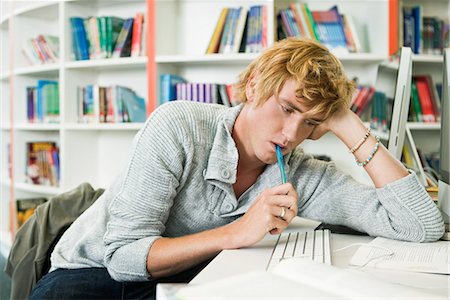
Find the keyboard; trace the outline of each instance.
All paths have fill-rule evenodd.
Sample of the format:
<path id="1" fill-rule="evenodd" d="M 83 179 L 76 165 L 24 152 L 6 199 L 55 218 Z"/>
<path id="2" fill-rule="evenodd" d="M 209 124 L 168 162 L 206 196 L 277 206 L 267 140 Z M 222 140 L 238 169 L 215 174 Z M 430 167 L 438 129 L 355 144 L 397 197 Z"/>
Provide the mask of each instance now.
<path id="1" fill-rule="evenodd" d="M 318 230 L 303 232 L 284 232 L 280 234 L 274 247 L 273 251 L 266 269 L 267 271 L 271 271 L 281 260 L 292 258 L 303 258 L 329 265 L 331 265 L 330 234 L 330 230 L 326 229 Z"/>

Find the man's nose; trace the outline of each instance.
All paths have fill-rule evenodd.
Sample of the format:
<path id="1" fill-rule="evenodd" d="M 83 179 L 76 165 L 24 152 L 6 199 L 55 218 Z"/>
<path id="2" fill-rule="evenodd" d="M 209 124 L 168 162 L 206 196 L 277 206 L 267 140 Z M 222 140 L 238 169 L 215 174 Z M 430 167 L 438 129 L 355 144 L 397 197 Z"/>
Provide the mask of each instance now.
<path id="1" fill-rule="evenodd" d="M 300 120 L 291 120 L 285 123 L 283 129 L 283 135 L 288 141 L 292 141 L 296 140 L 300 127 L 300 125 L 302 121 Z"/>

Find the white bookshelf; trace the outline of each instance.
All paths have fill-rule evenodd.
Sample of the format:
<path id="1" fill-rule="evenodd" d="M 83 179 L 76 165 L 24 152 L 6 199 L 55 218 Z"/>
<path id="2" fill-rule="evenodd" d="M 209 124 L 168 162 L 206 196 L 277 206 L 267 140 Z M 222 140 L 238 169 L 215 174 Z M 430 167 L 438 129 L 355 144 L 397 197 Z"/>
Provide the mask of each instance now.
<path id="1" fill-rule="evenodd" d="M 116 1 L 80 1 L 18 1 L 15 10 L 4 15 L 0 18 L 1 60 L 0 80 L 1 90 L 0 123 L 2 143 L 0 152 L 2 167 L 0 180 L 2 189 L 0 206 L 4 212 L 9 196 L 9 192 L 6 147 L 10 132 L 14 131 L 15 197 L 22 197 L 53 194 L 70 189 L 82 182 L 89 182 L 95 187 L 106 187 L 126 164 L 132 139 L 143 124 L 77 124 L 76 86 L 94 83 L 102 85 L 119 84 L 131 87 L 141 96 L 159 98 L 159 74 L 170 73 L 180 75 L 193 82 L 234 83 L 239 73 L 258 55 L 241 53 L 232 55 L 214 54 L 204 55 L 222 7 L 267 5 L 267 34 L 269 46 L 275 41 L 275 25 L 273 21 L 278 10 L 286 7 L 293 1 L 281 0 L 154 0 L 155 20 L 144 19 L 155 23 L 155 35 L 150 44 L 154 45 L 156 69 L 156 74 L 147 74 L 148 57 L 73 61 L 71 57 L 71 36 L 69 18 L 73 16 L 112 15 L 131 17 L 138 11 L 146 13 L 147 5 L 146 0 Z M 337 4 L 341 12 L 352 16 L 364 49 L 363 53 L 338 55 L 349 77 L 357 76 L 362 84 L 375 84 L 377 66 L 388 59 L 388 16 L 390 0 L 312 0 L 307 2 L 312 10 L 327 9 Z M 25 183 L 23 171 L 25 167 L 25 142 L 34 140 L 55 140 L 60 147 L 61 180 L 58 188 L 33 186 Z M 58 80 L 60 85 L 60 124 L 30 124 L 26 123 L 25 87 L 45 78 Z M 14 52 L 13 70 L 9 68 L 9 48 L 20 49 L 23 40 L 43 33 L 57 35 L 60 40 L 60 61 L 51 65 L 30 66 L 19 50 Z M 311 152 L 330 155 L 339 167 L 358 178 L 364 177 L 364 171 L 356 166 L 352 156 L 348 155 L 345 146 L 333 136 L 327 136 L 319 142 L 307 142 L 304 147 Z M 438 57 L 414 56 L 417 64 L 439 66 Z M 9 86 L 11 77 L 14 83 L 14 114 L 10 116 L 9 97 Z M 8 215 L 3 213 L 0 225 L 0 230 L 7 230 Z M 148 78 L 156 77 L 155 90 L 149 90 Z M 427 130 L 412 126 L 412 130 L 419 132 L 439 132 L 434 129 Z M 8 34 L 10 29 L 15 31 L 14 41 L 9 41 Z M 9 126 L 13 116 L 14 127 Z M 14 28 L 9 26 L 12 17 Z"/>
<path id="2" fill-rule="evenodd" d="M 124 18 L 134 17 L 137 12 L 144 12 L 144 28 L 147 24 L 147 0 L 115 1 L 104 1 L 100 0 L 86 1 L 81 0 L 69 1 L 56 1 L 2 1 L 2 15 L 0 19 L 1 63 L 0 78 L 1 92 L 0 115 L 1 166 L 0 181 L 1 192 L 0 205 L 1 215 L 0 220 L 1 244 L 6 244 L 10 236 L 2 234 L 9 231 L 9 208 L 10 191 L 12 186 L 15 198 L 25 198 L 39 196 L 50 197 L 68 190 L 83 182 L 89 182 L 94 188 L 107 187 L 126 164 L 131 146 L 131 142 L 138 130 L 142 127 L 142 123 L 90 124 L 77 123 L 76 87 L 89 84 L 110 85 L 118 84 L 132 88 L 141 97 L 148 99 L 147 65 L 148 61 L 144 48 L 140 57 L 131 57 L 78 61 L 72 60 L 72 35 L 69 17 L 78 16 L 85 18 L 89 16 L 116 16 Z M 60 179 L 59 186 L 40 186 L 27 183 L 24 172 L 26 165 L 26 143 L 33 141 L 55 141 L 60 148 Z M 35 85 L 38 79 L 51 79 L 59 82 L 60 106 L 60 123 L 28 123 L 26 113 L 26 92 L 25 87 Z M 29 38 L 34 38 L 39 34 L 51 34 L 59 37 L 60 56 L 57 63 L 36 65 L 31 65 L 20 50 L 24 41 Z M 12 130 L 14 137 L 14 182 L 11 182 L 8 172 L 8 159 L 7 148 Z M 13 91 L 14 99 L 10 108 L 10 91 Z M 146 41 L 146 29 L 143 33 L 143 45 Z M 14 39 L 10 40 L 12 31 Z"/>

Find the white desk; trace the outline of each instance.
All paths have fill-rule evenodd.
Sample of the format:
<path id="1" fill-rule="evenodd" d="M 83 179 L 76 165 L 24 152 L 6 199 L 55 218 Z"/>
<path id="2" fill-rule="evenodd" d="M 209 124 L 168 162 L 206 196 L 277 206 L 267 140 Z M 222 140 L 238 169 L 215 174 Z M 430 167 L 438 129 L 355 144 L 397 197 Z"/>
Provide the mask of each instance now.
<path id="1" fill-rule="evenodd" d="M 263 241 L 259 243 L 254 247 L 235 250 L 227 250 L 223 251 L 201 272 L 191 281 L 191 284 L 201 284 L 231 276 L 251 271 L 259 271 L 264 270 L 266 264 L 260 262 L 267 261 L 268 255 L 272 250 L 273 241 L 276 237 L 267 236 Z M 416 288 L 418 293 L 426 293 L 430 299 L 446 297 L 449 300 L 450 284 L 450 276 L 443 275 L 375 269 L 371 268 L 362 268 L 363 271 L 376 279 L 398 284 L 402 286 L 412 287 Z M 342 234 L 332 234 L 330 241 L 332 251 L 356 243 L 369 243 L 373 238 L 368 236 L 362 236 Z M 332 262 L 333 266 L 344 268 L 349 268 L 349 263 L 351 258 L 356 251 L 358 247 L 356 246 L 332 253 Z M 293 231 L 306 227 L 299 225 L 305 223 L 301 221 L 294 222 L 294 224 L 288 228 Z M 316 227 L 307 225 L 306 229 L 310 229 Z"/>
<path id="2" fill-rule="evenodd" d="M 223 251 L 210 263 L 192 280 L 190 284 L 206 284 L 213 281 L 253 271 L 264 271 L 277 236 L 268 236 L 259 243 L 253 247 L 235 250 L 227 250 Z M 450 276 L 434 274 L 417 273 L 375 269 L 371 268 L 362 268 L 363 272 L 374 278 L 375 282 L 379 280 L 397 284 L 400 286 L 415 290 L 419 294 L 426 294 L 426 299 L 441 298 L 445 298 L 449 299 Z M 330 241 L 332 251 L 336 250 L 355 243 L 369 243 L 373 237 L 342 234 L 332 234 Z M 332 253 L 332 264 L 337 267 L 344 268 L 349 268 L 349 262 L 358 247 L 356 246 Z M 288 229 L 289 231 L 310 230 L 316 227 L 317 222 L 313 222 L 303 219 L 295 219 Z"/>

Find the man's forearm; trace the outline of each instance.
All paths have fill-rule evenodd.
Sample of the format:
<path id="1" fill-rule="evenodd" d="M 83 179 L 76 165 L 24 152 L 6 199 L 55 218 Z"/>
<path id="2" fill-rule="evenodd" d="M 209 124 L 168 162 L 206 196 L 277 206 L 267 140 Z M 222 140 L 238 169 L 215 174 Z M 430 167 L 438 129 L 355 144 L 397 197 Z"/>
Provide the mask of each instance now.
<path id="1" fill-rule="evenodd" d="M 229 224 L 222 227 L 190 235 L 174 238 L 161 238 L 155 241 L 149 251 L 147 257 L 147 269 L 150 275 L 155 278 L 173 275 L 190 268 L 217 254 L 229 244 L 230 235 L 227 228 Z"/>

